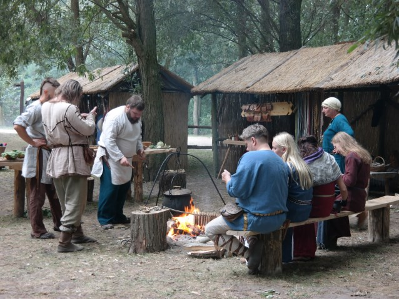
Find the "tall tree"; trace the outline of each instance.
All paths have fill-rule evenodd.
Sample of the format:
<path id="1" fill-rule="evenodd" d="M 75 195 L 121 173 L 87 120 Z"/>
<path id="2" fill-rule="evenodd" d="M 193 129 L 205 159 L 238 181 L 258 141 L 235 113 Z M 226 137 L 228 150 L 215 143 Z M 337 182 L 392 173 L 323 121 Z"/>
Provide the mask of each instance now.
<path id="1" fill-rule="evenodd" d="M 301 33 L 300 21 L 302 0 L 280 0 L 279 20 L 280 28 L 280 32 L 279 36 L 280 40 L 280 51 L 287 51 L 291 50 L 298 49 L 302 46 Z"/>
<path id="2" fill-rule="evenodd" d="M 160 71 L 157 57 L 156 38 L 156 32 L 153 0 L 136 0 L 134 4 L 127 0 L 108 1 L 96 0 L 92 2 L 97 5 L 113 24 L 122 31 L 122 35 L 126 41 L 134 50 L 137 57 L 140 71 L 142 96 L 146 104 L 146 108 L 143 117 L 145 125 L 145 138 L 149 140 L 164 140 L 164 126 L 160 76 L 159 71 Z M 159 165 L 159 161 L 153 158 L 150 162 L 150 169 L 156 172 L 155 165 Z"/>

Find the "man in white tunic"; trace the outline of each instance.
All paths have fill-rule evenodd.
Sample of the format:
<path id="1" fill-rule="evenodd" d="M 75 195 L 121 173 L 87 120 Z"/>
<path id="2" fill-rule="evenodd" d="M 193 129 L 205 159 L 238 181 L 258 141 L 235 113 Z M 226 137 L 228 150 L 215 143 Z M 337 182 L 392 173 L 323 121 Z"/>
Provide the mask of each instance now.
<path id="1" fill-rule="evenodd" d="M 98 221 L 104 229 L 108 229 L 113 228 L 113 224 L 123 224 L 130 223 L 130 219 L 123 214 L 123 209 L 126 197 L 131 184 L 132 170 L 131 164 L 133 155 L 136 154 L 143 159 L 145 158 L 142 142 L 142 128 L 141 117 L 145 106 L 142 98 L 138 95 L 134 95 L 127 100 L 126 105 L 115 108 L 109 111 L 105 116 L 102 128 L 102 132 L 98 144 L 99 146 L 94 164 L 92 170 L 92 175 L 100 177 L 100 189 L 98 209 Z"/>
<path id="2" fill-rule="evenodd" d="M 46 193 L 48 198 L 54 225 L 54 230 L 58 231 L 61 224 L 60 219 L 62 214 L 59 200 L 51 178 L 46 173 L 47 161 L 51 151 L 47 147 L 46 135 L 43 128 L 41 110 L 44 103 L 54 97 L 55 90 L 60 85 L 58 81 L 52 78 L 45 78 L 41 84 L 40 89 L 40 98 L 28 106 L 25 111 L 14 120 L 14 128 L 18 134 L 28 145 L 25 152 L 25 156 L 22 169 L 22 176 L 26 178 L 30 178 L 29 213 L 32 230 L 31 237 L 37 239 L 50 239 L 55 238 L 54 233 L 48 232 L 43 222 L 43 216 L 42 209 L 45 201 Z"/>

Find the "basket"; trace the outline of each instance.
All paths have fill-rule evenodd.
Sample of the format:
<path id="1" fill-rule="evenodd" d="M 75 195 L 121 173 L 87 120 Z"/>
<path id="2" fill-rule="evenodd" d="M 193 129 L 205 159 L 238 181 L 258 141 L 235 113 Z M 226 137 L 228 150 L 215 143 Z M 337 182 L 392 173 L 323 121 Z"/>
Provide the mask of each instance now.
<path id="1" fill-rule="evenodd" d="M 370 166 L 370 171 L 375 172 L 382 172 L 386 170 L 387 165 L 385 164 L 385 160 L 380 156 L 376 156 L 372 162 Z"/>

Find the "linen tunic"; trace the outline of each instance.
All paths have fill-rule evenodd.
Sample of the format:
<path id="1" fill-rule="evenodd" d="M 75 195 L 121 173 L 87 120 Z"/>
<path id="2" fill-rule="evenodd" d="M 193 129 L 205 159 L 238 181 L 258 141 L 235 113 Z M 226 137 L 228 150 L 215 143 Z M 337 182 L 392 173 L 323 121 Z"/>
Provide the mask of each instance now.
<path id="1" fill-rule="evenodd" d="M 255 231 L 261 233 L 268 233 L 277 229 L 282 225 L 286 218 L 287 209 L 286 204 L 288 193 L 288 189 L 289 169 L 285 162 L 271 150 L 259 150 L 245 153 L 240 160 L 236 173 L 231 176 L 231 180 L 227 183 L 226 187 L 229 195 L 236 198 L 236 203 L 247 213 L 248 223 L 246 230 Z M 226 222 L 233 230 L 245 230 L 244 223 L 244 217 L 242 216 L 232 222 Z M 271 216 L 260 216 L 254 215 L 254 213 L 265 214 L 276 212 L 277 211 L 283 211 L 282 214 Z"/>
<path id="2" fill-rule="evenodd" d="M 85 119 L 81 116 L 79 108 L 72 104 L 65 102 L 50 102 L 43 103 L 42 112 L 42 116 L 44 128 L 47 138 L 48 143 L 51 147 L 56 146 L 52 150 L 47 167 L 47 174 L 54 178 L 58 178 L 67 175 L 73 175 L 90 176 L 90 166 L 85 163 L 82 146 L 70 146 L 73 145 L 88 145 L 88 137 L 94 133 L 95 128 L 94 115 L 90 113 Z"/>
<path id="3" fill-rule="evenodd" d="M 27 106 L 25 111 L 14 120 L 13 125 L 19 125 L 26 128 L 27 135 L 33 139 L 46 139 L 45 133 L 43 128 L 41 111 L 42 105 L 39 99 Z M 37 156 L 38 148 L 31 145 L 28 145 L 25 151 L 25 155 L 22 168 L 22 176 L 26 178 L 31 178 L 36 177 Z M 47 184 L 51 184 L 52 182 L 51 178 L 46 174 L 46 168 L 47 162 L 50 152 L 43 149 L 41 152 L 43 163 L 41 178 L 41 183 Z"/>
<path id="4" fill-rule="evenodd" d="M 136 154 L 138 150 L 143 149 L 141 138 L 142 126 L 141 119 L 135 124 L 130 123 L 126 114 L 126 106 L 120 106 L 108 112 L 105 117 L 102 128 L 102 132 L 98 143 L 100 147 L 98 148 L 94 164 L 92 170 L 92 175 L 99 177 L 102 175 L 103 169 L 102 157 L 109 153 L 108 161 L 111 168 L 111 180 L 113 185 L 121 185 L 130 181 L 132 174 L 132 168 L 120 165 L 119 161 L 123 156 L 127 158 L 130 163 L 132 163 L 132 157 Z"/>
<path id="5" fill-rule="evenodd" d="M 325 152 L 332 154 L 334 148 L 332 142 L 331 142 L 336 133 L 340 132 L 344 132 L 352 136 L 355 134 L 349 123 L 346 117 L 342 114 L 338 114 L 334 119 L 332 119 L 328 127 L 323 134 L 323 138 L 322 147 Z M 335 154 L 334 157 L 338 164 L 343 173 L 345 169 L 345 158 L 339 154 Z"/>

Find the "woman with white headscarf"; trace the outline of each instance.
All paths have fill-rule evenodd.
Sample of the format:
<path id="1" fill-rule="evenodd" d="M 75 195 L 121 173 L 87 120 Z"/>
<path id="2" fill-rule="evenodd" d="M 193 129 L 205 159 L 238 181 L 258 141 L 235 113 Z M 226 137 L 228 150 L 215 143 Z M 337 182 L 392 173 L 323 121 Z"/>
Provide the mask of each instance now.
<path id="1" fill-rule="evenodd" d="M 339 132 L 344 132 L 352 136 L 355 134 L 349 123 L 347 119 L 341 112 L 341 102 L 337 98 L 333 97 L 329 97 L 322 102 L 322 113 L 327 117 L 332 119 L 328 127 L 323 134 L 323 138 L 322 147 L 324 151 L 330 154 L 333 154 L 339 166 L 342 173 L 346 172 L 345 171 L 345 158 L 340 154 L 335 152 L 331 141 L 335 135 Z"/>

